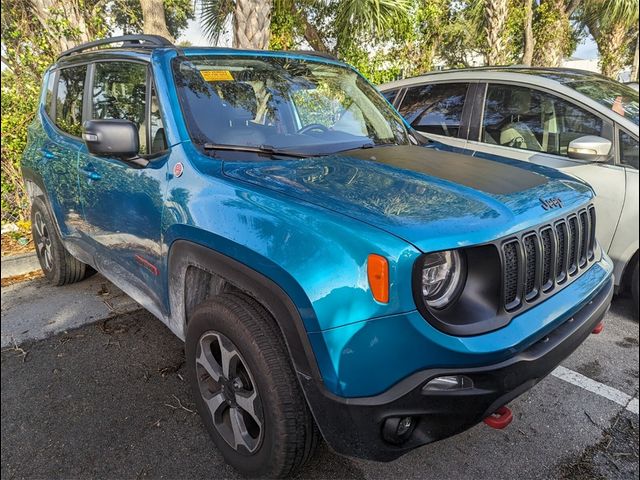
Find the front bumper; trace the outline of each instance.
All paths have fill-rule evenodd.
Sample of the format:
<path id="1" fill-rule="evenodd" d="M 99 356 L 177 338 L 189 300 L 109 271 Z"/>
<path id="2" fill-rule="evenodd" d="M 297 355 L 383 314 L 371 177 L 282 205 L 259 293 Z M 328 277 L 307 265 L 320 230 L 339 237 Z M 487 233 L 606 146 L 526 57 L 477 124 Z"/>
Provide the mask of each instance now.
<path id="1" fill-rule="evenodd" d="M 301 375 L 300 380 L 319 427 L 326 441 L 340 454 L 381 461 L 390 461 L 419 446 L 457 434 L 478 423 L 498 409 L 529 389 L 547 375 L 588 337 L 607 311 L 613 295 L 614 283 L 611 276 L 582 308 L 531 346 L 500 363 L 473 368 L 437 369 L 422 370 L 406 378 L 388 390 L 376 396 L 353 398 L 338 397 L 320 388 L 312 378 Z M 433 378 L 447 375 L 465 375 L 473 380 L 473 388 L 446 393 L 442 392 L 425 394 L 422 387 Z M 389 443 L 383 439 L 383 425 L 388 418 L 396 419 L 408 416 L 414 419 L 415 427 L 409 437 L 401 444 Z"/>

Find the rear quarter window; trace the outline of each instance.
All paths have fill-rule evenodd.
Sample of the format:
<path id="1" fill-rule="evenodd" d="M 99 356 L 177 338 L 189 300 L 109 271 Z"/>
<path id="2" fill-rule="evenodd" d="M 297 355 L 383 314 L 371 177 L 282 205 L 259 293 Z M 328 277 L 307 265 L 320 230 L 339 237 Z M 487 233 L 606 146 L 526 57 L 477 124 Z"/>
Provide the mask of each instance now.
<path id="1" fill-rule="evenodd" d="M 66 68 L 60 70 L 55 103 L 55 123 L 59 129 L 73 136 L 80 137 L 82 132 L 83 97 L 87 66 L 83 65 L 79 66 Z"/>
<path id="2" fill-rule="evenodd" d="M 57 72 L 53 71 L 48 73 L 46 80 L 44 98 L 43 102 L 43 106 L 47 114 L 52 118 L 53 112 L 53 99 L 55 87 L 56 73 Z"/>

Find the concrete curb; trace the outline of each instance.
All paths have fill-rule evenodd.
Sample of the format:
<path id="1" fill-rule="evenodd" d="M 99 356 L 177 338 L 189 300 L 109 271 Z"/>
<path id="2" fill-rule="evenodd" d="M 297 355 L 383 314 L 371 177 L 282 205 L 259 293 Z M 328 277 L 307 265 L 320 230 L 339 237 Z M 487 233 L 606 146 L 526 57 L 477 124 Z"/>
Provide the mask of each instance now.
<path id="1" fill-rule="evenodd" d="M 1 279 L 29 273 L 39 270 L 41 268 L 35 252 L 32 252 L 23 254 L 6 256 L 1 257 Z"/>

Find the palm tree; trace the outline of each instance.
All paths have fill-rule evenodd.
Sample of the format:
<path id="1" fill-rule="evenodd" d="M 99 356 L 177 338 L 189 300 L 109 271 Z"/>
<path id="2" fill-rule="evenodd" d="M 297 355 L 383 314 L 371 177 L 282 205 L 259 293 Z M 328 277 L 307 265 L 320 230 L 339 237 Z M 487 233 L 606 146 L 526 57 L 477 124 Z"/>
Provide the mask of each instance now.
<path id="1" fill-rule="evenodd" d="M 233 46 L 237 48 L 258 49 L 267 49 L 269 44 L 271 15 L 273 4 L 272 0 L 201 0 L 201 7 L 202 18 L 201 22 L 205 35 L 212 41 L 216 43 L 224 32 L 229 16 L 232 15 L 233 37 Z"/>
<path id="2" fill-rule="evenodd" d="M 485 0 L 485 5 L 484 9 L 485 17 L 485 25 L 484 30 L 487 36 L 488 48 L 486 58 L 488 65 L 504 65 L 508 62 L 506 45 L 505 30 L 509 9 L 509 0 Z"/>
<path id="3" fill-rule="evenodd" d="M 280 15 L 291 16 L 299 23 L 302 36 L 313 49 L 328 52 L 336 52 L 341 41 L 357 32 L 371 32 L 380 33 L 386 30 L 403 15 L 407 14 L 412 0 L 317 0 L 317 5 L 307 0 L 270 0 L 266 1 L 254 0 L 201 0 L 202 24 L 204 33 L 215 43 L 223 32 L 229 16 L 233 16 L 234 47 L 263 49 L 268 47 L 270 35 L 270 23 L 271 15 Z M 324 32 L 305 12 L 317 6 L 325 12 L 332 11 L 331 28 Z"/>
<path id="4" fill-rule="evenodd" d="M 605 75 L 615 79 L 624 66 L 627 49 L 634 43 L 637 52 L 638 21 L 639 15 L 639 0 L 585 0 L 582 11 L 582 19 L 596 43 L 599 51 L 601 71 Z"/>

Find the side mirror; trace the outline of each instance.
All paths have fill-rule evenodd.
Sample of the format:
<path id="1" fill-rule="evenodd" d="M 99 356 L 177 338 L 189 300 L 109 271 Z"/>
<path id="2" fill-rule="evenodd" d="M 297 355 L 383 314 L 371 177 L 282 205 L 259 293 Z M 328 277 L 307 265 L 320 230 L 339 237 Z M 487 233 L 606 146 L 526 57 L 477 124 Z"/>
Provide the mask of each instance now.
<path id="1" fill-rule="evenodd" d="M 588 135 L 580 137 L 570 142 L 568 146 L 568 157 L 591 162 L 604 162 L 608 161 L 612 145 L 611 141 L 601 137 Z"/>
<path id="2" fill-rule="evenodd" d="M 139 134 L 138 129 L 134 123 L 128 120 L 114 119 L 105 119 L 103 120 L 90 120 L 85 122 L 83 126 L 83 138 L 89 152 L 94 155 L 99 156 L 115 157 L 136 167 L 143 168 L 147 166 L 150 161 L 139 157 Z"/>

